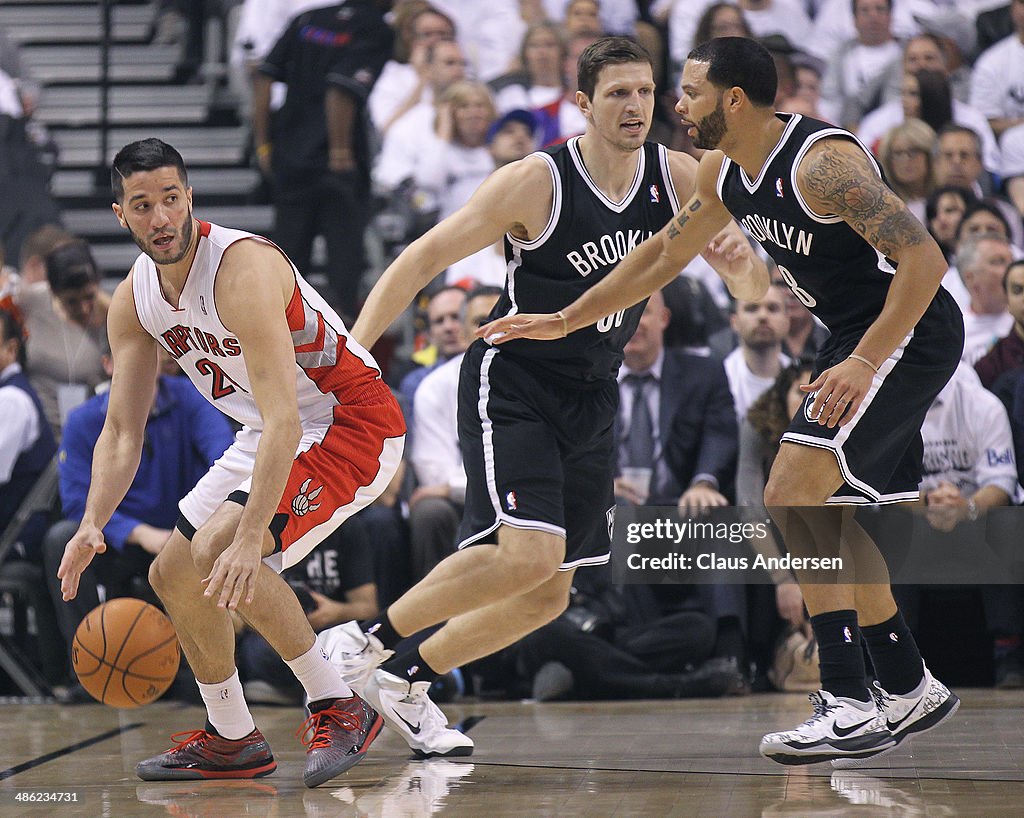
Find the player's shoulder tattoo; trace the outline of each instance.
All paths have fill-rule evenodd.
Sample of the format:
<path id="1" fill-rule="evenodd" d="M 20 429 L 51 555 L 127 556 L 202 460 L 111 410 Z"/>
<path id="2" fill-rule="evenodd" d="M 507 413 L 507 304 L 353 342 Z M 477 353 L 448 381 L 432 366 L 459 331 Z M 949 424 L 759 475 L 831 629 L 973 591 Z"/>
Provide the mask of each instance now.
<path id="1" fill-rule="evenodd" d="M 894 192 L 886 186 L 865 154 L 852 143 L 841 145 L 835 140 L 823 140 L 812 149 L 801 164 L 801 180 L 806 191 L 828 207 L 830 212 L 843 217 L 856 231 L 881 252 L 890 257 L 897 255 L 900 248 L 917 245 L 927 240 L 928 235 L 923 225 L 906 207 Z"/>

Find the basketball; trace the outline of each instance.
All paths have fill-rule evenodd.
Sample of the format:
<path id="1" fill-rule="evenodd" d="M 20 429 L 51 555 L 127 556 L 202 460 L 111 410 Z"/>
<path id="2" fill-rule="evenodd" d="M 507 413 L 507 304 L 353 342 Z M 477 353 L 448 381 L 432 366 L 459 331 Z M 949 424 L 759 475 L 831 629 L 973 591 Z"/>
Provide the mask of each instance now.
<path id="1" fill-rule="evenodd" d="M 88 693 L 102 703 L 120 708 L 134 708 L 156 701 L 170 686 L 178 671 L 180 652 L 176 633 L 170 620 L 157 608 L 141 600 L 132 598 L 117 598 L 99 605 L 86 616 L 77 628 L 72 647 L 72 663 L 79 680 Z"/>

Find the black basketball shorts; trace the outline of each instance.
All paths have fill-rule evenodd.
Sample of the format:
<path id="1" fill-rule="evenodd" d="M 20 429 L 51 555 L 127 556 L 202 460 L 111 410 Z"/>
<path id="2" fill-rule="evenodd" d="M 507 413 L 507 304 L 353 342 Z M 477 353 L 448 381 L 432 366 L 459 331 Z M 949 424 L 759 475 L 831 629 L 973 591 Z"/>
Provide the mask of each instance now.
<path id="1" fill-rule="evenodd" d="M 614 515 L 614 420 L 619 397 L 615 380 L 591 389 L 571 388 L 548 377 L 532 375 L 526 363 L 478 340 L 466 351 L 461 368 L 458 401 L 459 436 L 467 477 L 465 512 L 459 532 L 459 548 L 480 543 L 495 543 L 499 525 L 543 531 L 565 537 L 566 551 L 561 570 L 606 563 L 610 555 L 610 533 Z"/>
<path id="2" fill-rule="evenodd" d="M 962 320 L 957 312 L 943 317 L 943 326 L 933 319 L 918 326 L 880 366 L 870 389 L 853 419 L 845 425 L 830 429 L 817 423 L 809 414 L 814 394 L 807 395 L 783 436 L 783 441 L 830 449 L 835 453 L 845 483 L 827 502 L 835 504 L 862 504 L 916 501 L 921 478 L 923 445 L 920 433 L 927 411 L 956 369 L 963 347 Z M 859 342 L 859 336 L 846 342 L 827 343 L 816 361 L 813 377 L 846 359 Z"/>

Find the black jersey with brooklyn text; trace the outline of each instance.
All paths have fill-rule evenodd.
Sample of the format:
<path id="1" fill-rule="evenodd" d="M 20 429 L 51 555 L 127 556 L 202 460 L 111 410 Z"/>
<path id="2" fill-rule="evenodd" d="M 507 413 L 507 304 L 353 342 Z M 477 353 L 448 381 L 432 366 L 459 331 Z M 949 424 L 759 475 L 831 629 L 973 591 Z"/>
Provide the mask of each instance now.
<path id="1" fill-rule="evenodd" d="M 506 235 L 504 243 L 507 271 L 505 290 L 492 312 L 492 317 L 524 313 L 553 313 L 569 305 L 606 276 L 625 255 L 664 226 L 680 207 L 671 179 L 666 148 L 649 142 L 641 148 L 635 179 L 622 202 L 612 202 L 590 177 L 579 148 L 579 137 L 573 137 L 567 143 L 535 153 L 548 163 L 554 185 L 551 219 L 542 233 L 530 242 Z M 513 340 L 500 347 L 501 354 L 527 360 L 532 372 L 552 375 L 573 385 L 602 384 L 615 377 L 622 359 L 622 349 L 636 329 L 645 301 L 555 341 Z"/>
<path id="2" fill-rule="evenodd" d="M 819 139 L 837 136 L 857 141 L 881 177 L 881 171 L 868 150 L 849 132 L 820 121 L 795 114 L 778 113 L 778 118 L 787 124 L 781 138 L 756 179 L 751 180 L 744 169 L 726 156 L 717 181 L 719 196 L 735 218 L 777 263 L 783 277 L 803 304 L 831 330 L 830 346 L 859 338 L 881 312 L 895 271 L 895 263 L 878 251 L 837 215 L 819 215 L 813 212 L 799 192 L 796 182 L 797 167 L 812 145 Z M 941 288 L 921 321 L 929 324 L 949 316 L 948 293 Z"/>

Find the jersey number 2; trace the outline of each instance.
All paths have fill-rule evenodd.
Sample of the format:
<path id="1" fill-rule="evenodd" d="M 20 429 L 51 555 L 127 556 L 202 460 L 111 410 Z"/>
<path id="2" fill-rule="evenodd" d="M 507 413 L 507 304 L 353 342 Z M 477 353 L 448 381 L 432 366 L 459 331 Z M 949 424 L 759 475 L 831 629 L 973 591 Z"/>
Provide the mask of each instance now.
<path id="1" fill-rule="evenodd" d="M 211 394 L 214 400 L 220 399 L 236 392 L 236 385 L 217 364 L 203 357 L 195 362 L 196 369 L 201 375 L 212 375 Z"/>

